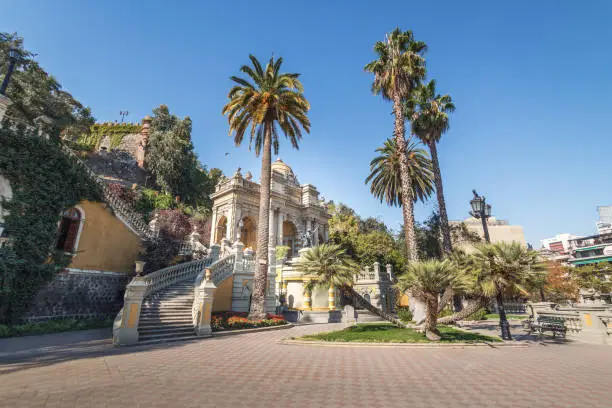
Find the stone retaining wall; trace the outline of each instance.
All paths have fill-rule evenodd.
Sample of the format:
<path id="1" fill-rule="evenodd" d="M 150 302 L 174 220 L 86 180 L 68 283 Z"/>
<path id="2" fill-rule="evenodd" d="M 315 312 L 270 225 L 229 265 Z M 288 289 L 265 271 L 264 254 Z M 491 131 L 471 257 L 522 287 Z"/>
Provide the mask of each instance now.
<path id="1" fill-rule="evenodd" d="M 76 270 L 67 270 L 58 273 L 37 295 L 23 321 L 39 321 L 62 318 L 114 318 L 122 306 L 125 287 L 132 277 L 122 273 L 98 271 Z"/>

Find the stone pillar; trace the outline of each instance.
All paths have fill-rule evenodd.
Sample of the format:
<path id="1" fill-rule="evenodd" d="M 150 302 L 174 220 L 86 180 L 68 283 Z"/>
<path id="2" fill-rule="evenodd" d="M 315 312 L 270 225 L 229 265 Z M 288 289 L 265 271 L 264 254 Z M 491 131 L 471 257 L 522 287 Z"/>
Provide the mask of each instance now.
<path id="1" fill-rule="evenodd" d="M 12 101 L 7 97 L 3 95 L 0 95 L 0 122 L 2 121 L 8 108 L 12 103 Z"/>
<path id="2" fill-rule="evenodd" d="M 230 240 L 230 242 L 234 242 L 235 240 L 235 236 L 231 235 L 233 234 L 233 226 L 235 223 L 234 210 L 231 206 L 230 208 L 226 214 L 227 219 L 226 228 L 226 239 Z"/>
<path id="3" fill-rule="evenodd" d="M 113 345 L 118 346 L 129 345 L 138 343 L 139 337 L 138 328 L 141 309 L 143 300 L 147 285 L 142 277 L 136 275 L 127 286 L 124 297 L 124 304 L 120 318 L 116 319 L 113 329 Z"/>
<path id="4" fill-rule="evenodd" d="M 152 118 L 147 115 L 142 121 L 142 128 L 140 133 L 141 137 L 141 141 L 137 148 L 136 157 L 137 163 L 140 168 L 144 168 L 146 149 L 150 132 L 150 126 Z"/>
<path id="5" fill-rule="evenodd" d="M 274 215 L 274 211 L 272 207 L 272 205 L 270 205 L 269 218 L 269 247 L 273 247 L 275 242 L 276 242 L 275 235 L 275 228 L 274 219 L 275 219 Z"/>
<path id="6" fill-rule="evenodd" d="M 235 232 L 234 235 L 233 242 L 244 239 L 244 237 L 238 237 L 241 235 L 242 231 L 240 231 L 240 226 L 239 228 L 240 221 L 242 218 L 242 212 L 240 207 L 237 207 L 235 213 L 235 218 L 233 226 Z"/>
<path id="7" fill-rule="evenodd" d="M 232 248 L 232 252 L 233 252 L 235 256 L 234 269 L 234 274 L 241 273 L 243 272 L 244 268 L 243 262 L 244 252 L 244 245 L 242 242 L 238 241 L 239 242 L 235 242 Z"/>
<path id="8" fill-rule="evenodd" d="M 212 247 L 215 243 L 216 234 L 217 230 L 217 211 L 213 210 L 212 214 L 211 225 L 211 231 L 210 244 L 208 244 Z"/>
<path id="9" fill-rule="evenodd" d="M 277 222 L 278 220 L 277 231 L 277 245 L 282 247 L 283 243 L 283 228 L 284 216 L 279 209 L 278 217 Z"/>
<path id="10" fill-rule="evenodd" d="M 208 337 L 212 336 L 211 319 L 212 309 L 216 287 L 212 281 L 211 271 L 207 268 L 206 273 L 206 278 L 199 286 L 197 295 L 198 309 L 196 319 L 195 332 L 197 336 L 204 337 Z"/>
<path id="11" fill-rule="evenodd" d="M 304 287 L 304 292 L 303 307 L 306 310 L 311 310 L 312 305 L 311 300 L 311 291 Z M 307 281 L 304 281 L 304 286 L 307 284 Z"/>
<path id="12" fill-rule="evenodd" d="M 211 245 L 210 250 L 211 263 L 217 261 L 219 258 L 220 249 L 220 245 L 216 244 L 212 244 L 214 245 Z"/>
<path id="13" fill-rule="evenodd" d="M 386 264 L 386 272 L 390 281 L 393 282 L 393 281 L 392 264 Z"/>
<path id="14" fill-rule="evenodd" d="M 331 284 L 328 291 L 328 306 L 329 310 L 335 310 L 335 288 L 333 284 Z"/>
<path id="15" fill-rule="evenodd" d="M 375 280 L 378 282 L 380 282 L 380 265 L 378 262 L 374 262 L 374 270 Z"/>

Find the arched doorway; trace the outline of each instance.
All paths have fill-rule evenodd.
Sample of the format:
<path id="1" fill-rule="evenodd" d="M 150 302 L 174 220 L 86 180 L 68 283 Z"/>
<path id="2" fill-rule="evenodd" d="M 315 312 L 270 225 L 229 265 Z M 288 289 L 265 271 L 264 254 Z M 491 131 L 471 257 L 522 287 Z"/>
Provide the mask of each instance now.
<path id="1" fill-rule="evenodd" d="M 297 241 L 296 243 L 297 235 L 297 229 L 293 223 L 289 221 L 283 221 L 283 245 L 290 248 L 288 252 L 288 257 L 292 257 L 296 255 L 297 249 Z"/>
<path id="2" fill-rule="evenodd" d="M 242 219 L 241 237 L 241 241 L 243 242 L 245 248 L 249 248 L 255 251 L 257 244 L 257 231 L 255 223 L 252 218 L 247 216 Z"/>
<path id="3" fill-rule="evenodd" d="M 227 218 L 224 216 L 222 216 L 217 223 L 217 225 L 215 229 L 215 242 L 216 244 L 220 244 L 223 239 L 226 238 L 227 234 Z"/>
<path id="4" fill-rule="evenodd" d="M 79 231 L 82 218 L 81 212 L 75 208 L 71 208 L 62 213 L 62 218 L 59 225 L 58 238 L 56 246 L 56 249 L 66 252 L 76 252 L 77 248 Z"/>

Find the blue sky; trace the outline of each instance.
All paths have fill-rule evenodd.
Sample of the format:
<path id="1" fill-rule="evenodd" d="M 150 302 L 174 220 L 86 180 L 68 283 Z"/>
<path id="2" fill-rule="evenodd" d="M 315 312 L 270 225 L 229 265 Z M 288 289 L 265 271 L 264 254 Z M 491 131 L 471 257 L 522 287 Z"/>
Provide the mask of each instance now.
<path id="1" fill-rule="evenodd" d="M 28 49 L 38 53 L 38 61 L 83 103 L 91 106 L 98 121 L 119 119 L 119 110 L 129 110 L 128 121 L 138 121 L 160 103 L 168 104 L 173 113 L 193 118 L 193 139 L 201 162 L 230 174 L 239 166 L 259 176 L 259 160 L 244 146 L 236 148 L 228 134 L 227 120 L 220 113 L 231 84 L 228 77 L 236 74 L 251 52 L 264 61 L 272 54 L 284 57 L 284 70 L 302 73 L 306 94 L 311 103 L 312 133 L 305 137 L 298 152 L 284 142 L 279 156 L 293 167 L 301 183 L 314 183 L 326 198 L 347 203 L 361 215 L 379 217 L 396 229 L 401 221 L 401 210 L 384 206 L 372 198 L 364 182 L 375 148 L 392 134 L 391 105 L 370 93 L 371 76 L 362 67 L 374 57 L 371 46 L 393 28 L 412 29 L 416 38 L 427 42 L 428 77 L 437 79 L 439 90 L 452 96 L 458 108 L 452 117 L 451 128 L 438 146 L 450 219 L 467 217 L 472 187 L 488 197 L 495 216 L 523 226 L 528 241 L 538 248 L 540 239 L 564 232 L 584 234 L 593 232 L 597 205 L 612 204 L 607 180 L 612 169 L 609 127 L 612 61 L 611 1 L 416 2 L 412 1 L 353 1 L 263 2 L 67 1 L 2 0 L 0 30 L 21 33 Z M 435 199 L 416 208 L 417 220 L 423 220 L 435 207 Z"/>

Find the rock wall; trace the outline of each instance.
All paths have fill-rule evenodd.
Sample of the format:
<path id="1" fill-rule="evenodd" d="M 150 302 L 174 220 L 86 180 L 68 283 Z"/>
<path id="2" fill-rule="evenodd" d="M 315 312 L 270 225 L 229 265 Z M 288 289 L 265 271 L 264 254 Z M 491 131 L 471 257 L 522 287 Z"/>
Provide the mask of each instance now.
<path id="1" fill-rule="evenodd" d="M 129 281 L 131 277 L 123 273 L 90 271 L 67 270 L 57 274 L 37 295 L 23 321 L 38 321 L 62 318 L 114 318 L 122 306 L 125 287 Z"/>

